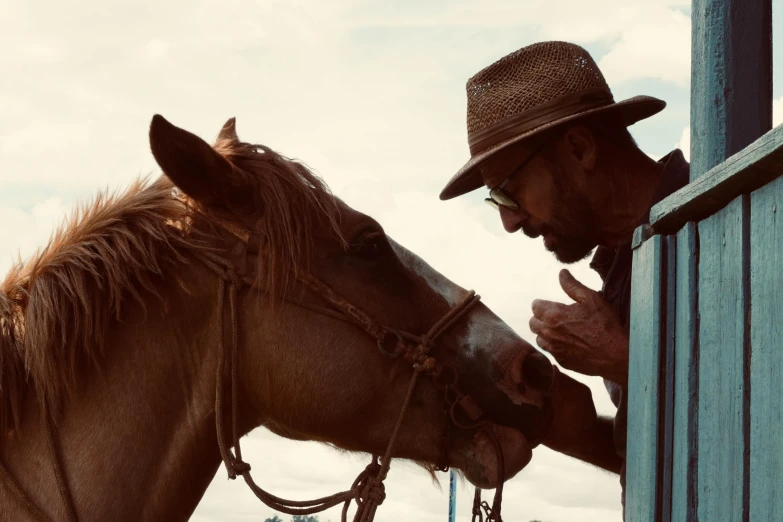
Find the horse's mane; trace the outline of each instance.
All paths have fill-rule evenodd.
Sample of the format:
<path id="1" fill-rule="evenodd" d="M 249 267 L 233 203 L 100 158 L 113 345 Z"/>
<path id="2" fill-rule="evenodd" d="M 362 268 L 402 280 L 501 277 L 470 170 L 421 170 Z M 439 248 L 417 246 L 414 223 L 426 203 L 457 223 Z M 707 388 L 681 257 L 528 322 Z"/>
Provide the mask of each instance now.
<path id="1" fill-rule="evenodd" d="M 163 175 L 157 181 L 138 180 L 122 193 L 100 192 L 94 200 L 78 207 L 74 215 L 57 229 L 47 245 L 25 262 L 17 261 L 0 285 L 0 432 L 19 425 L 23 402 L 32 390 L 55 410 L 72 390 L 80 372 L 99 363 L 108 326 L 131 298 L 144 306 L 144 300 L 156 294 L 156 287 L 164 276 L 176 277 L 178 265 L 188 260 L 188 254 L 206 247 L 209 227 L 193 226 L 196 221 L 209 224 L 216 216 L 175 190 L 170 180 Z M 257 227 L 265 241 L 263 254 L 259 255 L 259 281 L 274 300 L 282 292 L 291 275 L 306 269 L 314 222 L 328 223 L 339 238 L 337 204 L 324 184 L 305 167 L 266 148 L 227 140 L 220 140 L 214 147 L 232 163 L 237 180 L 257 190 L 263 216 Z"/>

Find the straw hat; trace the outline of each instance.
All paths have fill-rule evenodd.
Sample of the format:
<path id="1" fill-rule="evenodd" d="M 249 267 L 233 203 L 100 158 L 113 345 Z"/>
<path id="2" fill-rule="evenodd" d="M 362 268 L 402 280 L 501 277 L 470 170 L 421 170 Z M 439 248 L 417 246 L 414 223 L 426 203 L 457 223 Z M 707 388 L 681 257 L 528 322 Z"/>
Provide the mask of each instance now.
<path id="1" fill-rule="evenodd" d="M 627 126 L 660 112 L 666 105 L 664 101 L 648 96 L 638 96 L 616 103 L 599 68 L 586 50 L 575 44 L 554 41 L 532 44 L 506 56 L 474 75 L 467 83 L 467 130 L 471 158 L 447 184 L 440 194 L 440 200 L 447 200 L 482 187 L 483 181 L 477 166 L 492 155 L 511 145 L 581 117 L 603 113 L 614 113 Z"/>

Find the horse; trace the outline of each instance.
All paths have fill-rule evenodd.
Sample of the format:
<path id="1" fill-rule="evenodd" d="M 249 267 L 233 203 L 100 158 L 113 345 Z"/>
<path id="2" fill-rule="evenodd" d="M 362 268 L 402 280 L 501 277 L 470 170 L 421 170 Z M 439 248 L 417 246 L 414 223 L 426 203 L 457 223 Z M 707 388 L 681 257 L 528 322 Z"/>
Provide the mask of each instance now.
<path id="1" fill-rule="evenodd" d="M 392 458 L 413 460 L 429 472 L 454 468 L 479 489 L 497 488 L 525 467 L 551 423 L 550 392 L 553 371 L 549 361 L 478 300 L 386 235 L 381 225 L 333 195 L 324 182 L 302 163 L 264 146 L 239 141 L 234 117 L 224 124 L 213 145 L 155 114 L 149 128 L 150 149 L 162 172 L 156 179 L 140 178 L 123 190 L 103 191 L 76 211 L 28 261 L 17 261 L 0 286 L 0 516 L 4 520 L 188 520 L 222 462 L 231 479 L 241 475 L 261 499 L 273 506 L 280 500 L 257 487 L 241 454 L 239 439 L 259 425 L 289 439 L 318 441 L 343 450 L 373 455 L 372 462 L 351 490 L 314 504 L 290 502 L 288 512 L 301 513 L 361 497 L 363 507 L 383 501 L 382 480 Z"/>

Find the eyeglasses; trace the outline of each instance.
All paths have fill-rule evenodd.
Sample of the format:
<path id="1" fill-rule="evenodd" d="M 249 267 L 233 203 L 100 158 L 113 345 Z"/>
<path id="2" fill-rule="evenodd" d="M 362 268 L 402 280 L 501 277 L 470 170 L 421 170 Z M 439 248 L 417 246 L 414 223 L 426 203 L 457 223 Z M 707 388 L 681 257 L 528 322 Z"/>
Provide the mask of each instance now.
<path id="1" fill-rule="evenodd" d="M 543 147 L 544 143 L 541 143 L 525 161 L 521 164 L 497 187 L 490 190 L 489 195 L 491 197 L 485 199 L 485 202 L 498 211 L 501 206 L 510 210 L 519 210 L 520 206 L 514 198 L 503 189 L 538 153 Z"/>

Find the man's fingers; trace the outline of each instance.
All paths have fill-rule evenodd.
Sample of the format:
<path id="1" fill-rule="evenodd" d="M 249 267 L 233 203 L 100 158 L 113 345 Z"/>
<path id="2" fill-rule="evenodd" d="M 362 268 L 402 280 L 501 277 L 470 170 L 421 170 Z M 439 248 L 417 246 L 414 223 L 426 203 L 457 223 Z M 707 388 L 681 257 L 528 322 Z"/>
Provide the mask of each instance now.
<path id="1" fill-rule="evenodd" d="M 542 349 L 546 351 L 551 353 L 552 346 L 550 342 L 543 337 L 542 335 L 538 335 L 536 338 L 536 344 Z"/>
<path id="2" fill-rule="evenodd" d="M 561 270 L 559 278 L 561 286 L 566 294 L 577 302 L 581 302 L 587 299 L 596 292 L 587 287 L 573 277 L 573 276 L 568 269 Z"/>
<path id="3" fill-rule="evenodd" d="M 529 324 L 530 329 L 532 333 L 541 334 L 543 330 L 544 325 L 543 321 L 534 316 L 530 319 Z"/>
<path id="4" fill-rule="evenodd" d="M 534 316 L 544 321 L 549 320 L 554 316 L 563 313 L 568 306 L 563 304 L 545 300 L 536 299 L 532 303 L 532 309 Z"/>

